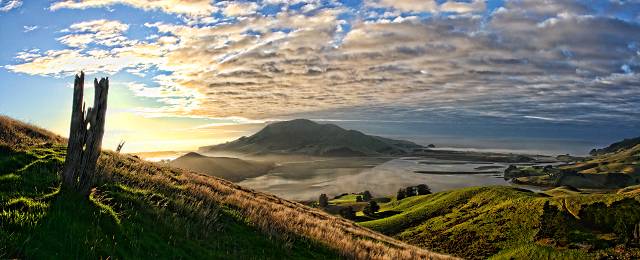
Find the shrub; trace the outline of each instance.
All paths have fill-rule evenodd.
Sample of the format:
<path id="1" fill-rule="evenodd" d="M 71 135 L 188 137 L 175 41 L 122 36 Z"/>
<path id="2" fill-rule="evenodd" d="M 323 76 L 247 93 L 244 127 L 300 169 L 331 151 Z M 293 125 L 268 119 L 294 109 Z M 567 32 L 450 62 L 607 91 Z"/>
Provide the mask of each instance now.
<path id="1" fill-rule="evenodd" d="M 421 184 L 417 186 L 417 191 L 418 195 L 425 195 L 430 194 L 432 193 L 429 187 L 425 184 Z"/>
<path id="2" fill-rule="evenodd" d="M 417 195 L 417 192 L 414 186 L 410 186 L 405 188 L 405 193 L 406 197 L 409 197 Z"/>
<path id="3" fill-rule="evenodd" d="M 362 195 L 364 201 L 369 201 L 373 198 L 372 197 L 371 193 L 367 190 L 363 192 Z"/>
<path id="4" fill-rule="evenodd" d="M 376 201 L 371 200 L 364 209 L 363 212 L 366 215 L 371 216 L 377 212 L 380 208 Z"/>
<path id="5" fill-rule="evenodd" d="M 326 194 L 321 194 L 318 201 L 320 207 L 324 207 L 323 208 L 328 206 L 328 198 Z"/>
<path id="6" fill-rule="evenodd" d="M 339 214 L 343 217 L 347 219 L 355 219 L 356 215 L 356 214 L 352 206 L 346 206 L 348 207 L 341 208 L 339 212 Z"/>
<path id="7" fill-rule="evenodd" d="M 399 189 L 397 193 L 396 199 L 398 200 L 402 200 L 402 199 L 406 198 L 406 194 L 404 189 Z"/>

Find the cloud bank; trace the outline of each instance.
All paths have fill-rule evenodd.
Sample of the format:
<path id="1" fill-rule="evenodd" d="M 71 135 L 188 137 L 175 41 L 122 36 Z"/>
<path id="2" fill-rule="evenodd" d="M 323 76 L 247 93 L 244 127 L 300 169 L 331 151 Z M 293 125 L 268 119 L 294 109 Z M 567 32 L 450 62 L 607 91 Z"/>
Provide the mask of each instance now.
<path id="1" fill-rule="evenodd" d="M 181 23 L 154 21 L 144 24 L 150 36 L 145 39 L 135 39 L 125 36 L 129 26 L 120 21 L 96 20 L 72 24 L 57 40 L 69 48 L 58 50 L 30 50 L 16 54 L 17 63 L 5 67 L 14 72 L 55 77 L 70 75 L 82 69 L 92 72 L 116 73 L 123 70 L 136 75 L 153 75 L 154 85 L 131 83 L 134 94 L 158 100 L 164 107 L 140 108 L 139 112 L 154 116 L 241 117 L 257 119 L 274 118 L 347 109 L 365 111 L 373 109 L 390 117 L 407 117 L 434 114 L 498 117 L 508 119 L 538 120 L 558 122 L 586 122 L 615 119 L 637 121 L 640 116 L 640 20 L 617 15 L 622 10 L 638 10 L 640 3 L 630 1 L 614 1 L 604 7 L 594 6 L 585 1 L 548 0 L 543 5 L 533 0 L 506 1 L 500 8 L 488 9 L 484 1 L 366 1 L 358 6 L 349 6 L 336 1 L 265 1 L 261 2 L 159 1 L 130 0 L 54 2 L 50 9 L 100 7 L 116 4 L 125 4 L 143 9 L 190 16 Z"/>
<path id="2" fill-rule="evenodd" d="M 67 0 L 54 2 L 50 7 L 51 10 L 68 9 L 81 9 L 103 7 L 119 4 L 127 5 L 146 10 L 160 10 L 164 12 L 194 16 L 207 16 L 216 9 L 210 0 Z"/>

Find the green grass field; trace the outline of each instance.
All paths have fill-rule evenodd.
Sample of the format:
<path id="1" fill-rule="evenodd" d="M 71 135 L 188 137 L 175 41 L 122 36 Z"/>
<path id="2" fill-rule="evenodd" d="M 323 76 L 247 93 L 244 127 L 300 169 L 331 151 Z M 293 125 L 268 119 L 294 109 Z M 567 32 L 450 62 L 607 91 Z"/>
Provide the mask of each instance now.
<path id="1" fill-rule="evenodd" d="M 285 258 L 314 259 L 337 258 L 336 253 L 319 245 L 299 239 L 286 240 L 271 238 L 249 225 L 239 212 L 231 208 L 210 205 L 209 211 L 189 211 L 189 199 L 174 195 L 171 190 L 143 189 L 120 183 L 106 182 L 99 185 L 88 199 L 69 192 L 60 192 L 57 172 L 62 168 L 65 148 L 54 146 L 46 148 L 36 148 L 21 152 L 13 151 L 7 147 L 0 147 L 0 258 L 11 258 L 15 257 L 35 259 L 48 258 L 73 259 L 84 258 L 103 258 L 110 256 L 120 258 L 189 258 L 208 259 L 215 258 L 238 259 L 263 258 L 281 259 Z"/>
<path id="2" fill-rule="evenodd" d="M 380 216 L 385 216 L 384 211 L 395 211 L 392 216 L 359 223 L 360 225 L 376 230 L 412 244 L 470 259 L 495 258 L 500 259 L 586 259 L 604 256 L 614 256 L 622 258 L 640 256 L 639 248 L 633 247 L 631 229 L 640 223 L 640 195 L 631 191 L 623 194 L 599 194 L 587 195 L 566 191 L 553 191 L 563 196 L 554 197 L 547 194 L 539 194 L 510 187 L 495 186 L 469 188 L 421 196 L 410 197 L 402 200 L 383 204 Z"/>
<path id="3" fill-rule="evenodd" d="M 356 203 L 357 199 L 358 196 L 362 196 L 361 195 L 355 194 L 349 194 L 341 196 L 339 198 L 333 199 L 329 201 L 330 204 L 337 205 L 353 204 Z"/>

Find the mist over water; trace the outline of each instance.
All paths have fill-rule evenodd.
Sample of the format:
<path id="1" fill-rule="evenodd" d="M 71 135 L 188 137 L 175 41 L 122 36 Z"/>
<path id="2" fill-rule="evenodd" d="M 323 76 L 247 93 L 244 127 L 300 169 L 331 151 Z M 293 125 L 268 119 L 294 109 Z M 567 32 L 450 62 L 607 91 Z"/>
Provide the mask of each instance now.
<path id="1" fill-rule="evenodd" d="M 289 199 L 298 200 L 315 200 L 322 192 L 332 196 L 344 193 L 355 193 L 369 190 L 376 196 L 394 195 L 398 189 L 423 183 L 429 185 L 433 192 L 443 191 L 473 186 L 512 185 L 501 177 L 506 164 L 469 163 L 452 161 L 444 162 L 423 158 L 419 160 L 405 159 L 372 160 L 371 158 L 311 158 L 307 156 L 270 156 L 251 157 L 225 154 L 224 156 L 237 157 L 245 159 L 274 161 L 284 165 L 262 176 L 241 181 L 241 185 Z M 628 128 L 617 128 L 613 129 L 609 126 L 569 124 L 535 123 L 516 123 L 510 124 L 487 118 L 466 120 L 429 122 L 375 121 L 315 120 L 324 123 L 334 123 L 346 129 L 354 129 L 366 133 L 395 139 L 412 141 L 421 145 L 436 144 L 436 149 L 525 154 L 556 155 L 564 154 L 585 155 L 593 148 L 604 147 L 613 142 L 639 134 L 636 130 Z M 478 172 L 477 167 L 489 165 L 503 167 L 498 169 L 493 169 L 491 174 L 462 174 L 453 172 Z M 414 171 L 452 172 L 450 174 L 422 174 Z M 207 154 L 211 156 L 221 156 L 221 154 Z M 425 164 L 421 162 L 438 162 Z"/>
<path id="2" fill-rule="evenodd" d="M 472 163 L 426 159 L 415 160 L 407 158 L 390 160 L 375 167 L 367 169 L 341 168 L 314 170 L 305 178 L 294 178 L 285 174 L 276 172 L 243 181 L 237 184 L 261 191 L 271 193 L 284 198 L 295 200 L 315 200 L 322 192 L 332 196 L 344 193 L 354 193 L 369 190 L 375 196 L 382 196 L 393 195 L 401 188 L 423 184 L 429 185 L 434 192 L 474 186 L 512 185 L 502 178 L 502 171 L 507 164 L 491 163 Z M 430 171 L 465 172 L 482 171 L 475 168 L 483 166 L 501 166 L 502 168 L 493 170 L 501 173 L 479 174 L 427 174 L 415 173 L 415 171 L 422 170 Z"/>

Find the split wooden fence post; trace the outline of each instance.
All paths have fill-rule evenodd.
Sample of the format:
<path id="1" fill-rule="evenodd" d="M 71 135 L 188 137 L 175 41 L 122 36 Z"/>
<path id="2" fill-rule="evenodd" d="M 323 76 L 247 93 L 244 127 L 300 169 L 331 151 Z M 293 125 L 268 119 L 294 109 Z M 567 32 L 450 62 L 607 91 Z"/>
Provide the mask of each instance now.
<path id="1" fill-rule="evenodd" d="M 85 105 L 83 101 L 84 83 L 84 73 L 82 72 L 75 77 L 70 130 L 65 164 L 62 176 L 64 188 L 74 190 L 84 194 L 88 193 L 94 180 L 96 169 L 96 164 L 101 151 L 102 140 L 104 132 L 105 121 L 109 83 L 108 78 L 94 79 L 94 85 L 95 89 L 94 105 L 85 110 Z"/>

